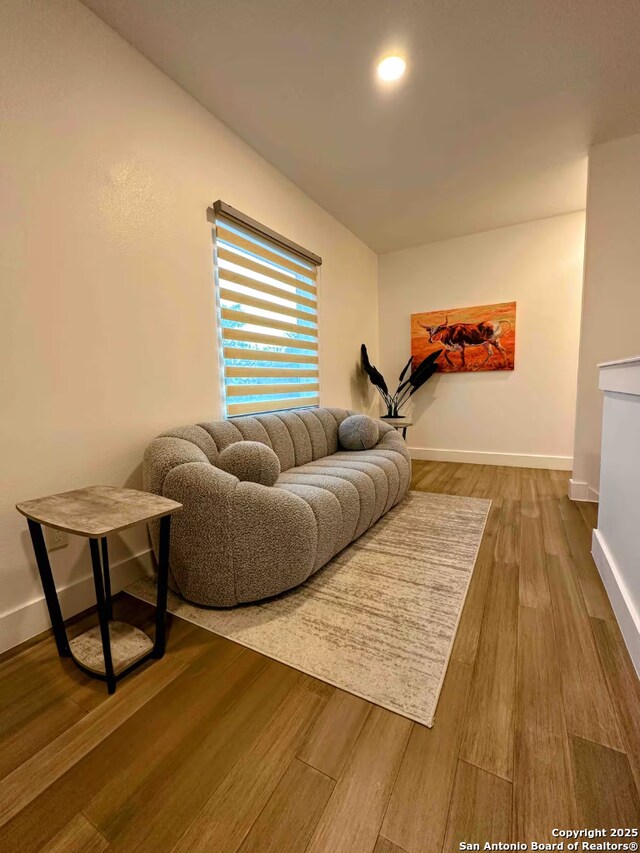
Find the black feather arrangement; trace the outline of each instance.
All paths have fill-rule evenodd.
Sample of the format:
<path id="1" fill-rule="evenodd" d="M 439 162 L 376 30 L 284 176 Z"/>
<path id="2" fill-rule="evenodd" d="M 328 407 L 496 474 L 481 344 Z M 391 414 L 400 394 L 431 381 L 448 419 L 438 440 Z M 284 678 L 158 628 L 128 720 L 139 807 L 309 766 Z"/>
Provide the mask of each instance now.
<path id="1" fill-rule="evenodd" d="M 412 358 L 410 358 L 400 374 L 397 388 L 394 394 L 390 393 L 386 382 L 383 376 L 375 366 L 371 364 L 365 344 L 361 344 L 361 360 L 362 368 L 369 378 L 372 384 L 376 387 L 384 401 L 387 408 L 387 417 L 400 417 L 399 411 L 401 406 L 421 387 L 425 384 L 437 370 L 437 360 L 443 350 L 438 350 L 430 354 L 420 362 L 418 366 L 407 375 L 412 365 Z"/>

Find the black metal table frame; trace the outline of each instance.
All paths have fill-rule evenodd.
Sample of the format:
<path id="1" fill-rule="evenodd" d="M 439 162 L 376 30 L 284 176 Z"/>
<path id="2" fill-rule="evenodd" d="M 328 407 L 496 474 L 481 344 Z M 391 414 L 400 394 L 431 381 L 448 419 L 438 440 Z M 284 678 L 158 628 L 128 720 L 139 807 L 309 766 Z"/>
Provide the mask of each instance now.
<path id="1" fill-rule="evenodd" d="M 117 682 L 151 658 L 159 659 L 164 656 L 166 644 L 166 623 L 171 515 L 160 517 L 160 526 L 155 633 L 154 644 L 151 650 L 118 674 L 114 672 L 109 633 L 109 621 L 113 618 L 107 537 L 89 539 L 100 629 L 105 667 L 105 674 L 90 670 L 75 658 L 70 648 L 42 529 L 42 524 L 31 519 L 27 520 L 59 657 L 70 657 L 81 670 L 92 677 L 106 681 L 109 695 L 115 692 Z"/>

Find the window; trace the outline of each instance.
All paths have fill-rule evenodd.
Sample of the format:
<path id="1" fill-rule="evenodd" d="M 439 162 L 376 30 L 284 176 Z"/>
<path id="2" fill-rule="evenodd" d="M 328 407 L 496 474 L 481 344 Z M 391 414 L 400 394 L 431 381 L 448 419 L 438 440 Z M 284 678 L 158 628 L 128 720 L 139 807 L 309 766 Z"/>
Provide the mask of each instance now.
<path id="1" fill-rule="evenodd" d="M 224 412 L 227 417 L 319 405 L 318 315 L 316 277 L 321 259 L 257 223 L 222 202 L 216 202 L 212 211 L 215 228 L 214 249 L 215 280 L 224 392 Z"/>

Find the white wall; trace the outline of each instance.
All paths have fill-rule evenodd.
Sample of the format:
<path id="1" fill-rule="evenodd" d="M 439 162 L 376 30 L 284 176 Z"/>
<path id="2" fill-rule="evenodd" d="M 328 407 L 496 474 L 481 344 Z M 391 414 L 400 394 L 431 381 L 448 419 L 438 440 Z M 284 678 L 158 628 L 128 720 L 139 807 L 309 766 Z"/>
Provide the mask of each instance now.
<path id="1" fill-rule="evenodd" d="M 381 369 L 387 378 L 399 372 L 410 352 L 410 317 L 412 313 L 517 300 L 516 366 L 514 371 L 437 375 L 414 396 L 413 425 L 407 437 L 415 457 L 571 469 L 584 240 L 584 213 L 575 213 L 386 254 L 379 257 L 379 281 Z"/>
<path id="2" fill-rule="evenodd" d="M 140 486 L 140 460 L 147 441 L 167 426 L 216 418 L 220 412 L 211 260 L 211 233 L 205 209 L 218 197 L 321 255 L 321 360 L 323 404 L 363 407 L 355 374 L 361 337 L 377 351 L 377 260 L 375 254 L 255 153 L 76 0 L 9 0 L 3 3 L 0 36 L 2 208 L 0 212 L 1 323 L 0 420 L 0 648 L 16 643 L 47 625 L 24 519 L 13 509 L 16 501 L 94 483 Z M 89 575 L 87 552 L 78 541 L 51 556 L 60 585 L 73 585 L 65 600 L 68 612 L 91 603 L 90 585 L 77 583 Z M 113 544 L 115 563 L 147 550 L 146 531 L 140 529 Z"/>
<path id="3" fill-rule="evenodd" d="M 597 363 L 640 355 L 640 154 L 640 134 L 596 146 L 590 150 L 589 165 L 585 263 L 584 299 L 579 359 L 578 390 L 575 441 L 574 481 L 596 493 L 599 485 L 602 408 L 602 394 L 598 389 Z"/>

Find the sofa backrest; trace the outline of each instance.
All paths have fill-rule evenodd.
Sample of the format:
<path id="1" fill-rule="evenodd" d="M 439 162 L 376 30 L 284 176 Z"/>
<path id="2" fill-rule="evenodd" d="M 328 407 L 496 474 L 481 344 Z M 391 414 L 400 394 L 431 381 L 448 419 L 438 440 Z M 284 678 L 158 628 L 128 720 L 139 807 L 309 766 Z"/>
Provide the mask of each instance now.
<path id="1" fill-rule="evenodd" d="M 335 453 L 338 449 L 338 428 L 340 423 L 353 412 L 344 409 L 330 408 L 316 408 L 285 411 L 281 413 L 237 417 L 230 420 L 212 421 L 175 428 L 165 432 L 150 444 L 145 455 L 145 488 L 161 494 L 164 478 L 170 469 L 184 463 L 198 461 L 208 461 L 215 466 L 219 453 L 232 443 L 244 440 L 258 441 L 267 445 L 277 454 L 283 471 Z"/>
<path id="2" fill-rule="evenodd" d="M 198 425 L 207 432 L 215 445 L 217 454 L 230 444 L 242 440 L 258 441 L 267 445 L 277 454 L 283 471 L 315 460 L 336 452 L 338 448 L 338 425 L 352 413 L 344 409 L 324 408 L 285 411 L 281 413 L 239 417 L 229 420 L 203 423 Z M 210 460 L 215 464 L 215 458 Z"/>

